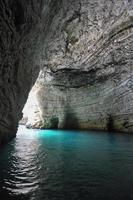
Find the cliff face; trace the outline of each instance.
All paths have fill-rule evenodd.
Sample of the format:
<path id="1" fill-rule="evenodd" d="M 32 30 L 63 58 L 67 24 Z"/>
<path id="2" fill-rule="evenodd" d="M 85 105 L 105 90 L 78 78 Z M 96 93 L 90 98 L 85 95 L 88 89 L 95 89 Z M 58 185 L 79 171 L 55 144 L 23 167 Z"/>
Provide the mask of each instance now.
<path id="1" fill-rule="evenodd" d="M 21 112 L 27 98 L 28 93 L 35 81 L 40 70 L 40 74 L 36 84 L 39 109 L 39 126 L 47 127 L 72 128 L 85 128 L 110 130 L 113 129 L 131 132 L 133 131 L 133 81 L 132 83 L 133 70 L 133 2 L 128 0 L 119 0 L 115 1 L 109 0 L 53 0 L 49 1 L 39 0 L 41 1 L 33 0 L 28 1 L 20 0 L 15 1 L 2 0 L 0 4 L 0 75 L 0 128 L 1 142 L 15 134 L 18 122 L 21 117 Z"/>
<path id="2" fill-rule="evenodd" d="M 63 1 L 59 11 L 55 16 L 51 25 L 45 48 L 44 57 L 44 68 L 40 74 L 36 83 L 38 87 L 37 94 L 40 116 L 40 122 L 39 127 L 49 128 L 54 126 L 61 128 L 78 128 L 89 129 L 114 130 L 132 132 L 133 130 L 133 84 L 132 80 L 133 72 L 133 50 L 133 18 L 132 1 L 109 1 L 98 0 L 93 1 L 89 0 L 87 1 Z M 33 126 L 36 126 L 33 121 Z"/>
<path id="3" fill-rule="evenodd" d="M 55 1 L 17 0 L 1 0 L 0 3 L 0 144 L 5 142 L 11 138 L 15 136 L 17 130 L 18 122 L 22 117 L 22 110 L 28 96 L 28 94 L 37 77 L 39 72 L 42 65 L 41 58 L 43 45 L 46 37 L 49 31 L 49 27 L 56 12 L 58 3 Z"/>

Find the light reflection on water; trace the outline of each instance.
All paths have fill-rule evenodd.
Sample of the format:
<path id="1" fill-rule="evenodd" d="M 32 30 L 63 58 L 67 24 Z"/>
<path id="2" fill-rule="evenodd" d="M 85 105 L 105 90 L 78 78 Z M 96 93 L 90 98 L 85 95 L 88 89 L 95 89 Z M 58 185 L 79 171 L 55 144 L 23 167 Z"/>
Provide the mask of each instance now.
<path id="1" fill-rule="evenodd" d="M 18 200 L 65 200 L 89 200 L 113 200 L 117 199 L 124 200 L 128 200 L 133 199 L 133 194 L 132 190 L 133 182 L 133 136 L 129 135 L 120 135 L 104 133 L 75 131 L 41 130 L 32 130 L 26 129 L 22 126 L 20 126 L 18 132 L 17 137 L 4 148 L 0 152 L 0 199 L 7 200 L 5 199 Z"/>

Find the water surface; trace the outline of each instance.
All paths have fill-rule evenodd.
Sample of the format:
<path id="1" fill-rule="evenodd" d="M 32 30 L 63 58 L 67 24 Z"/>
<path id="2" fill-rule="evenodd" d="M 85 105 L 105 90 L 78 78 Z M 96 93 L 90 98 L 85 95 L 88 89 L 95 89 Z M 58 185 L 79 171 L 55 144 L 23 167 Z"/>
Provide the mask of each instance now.
<path id="1" fill-rule="evenodd" d="M 133 136 L 124 134 L 124 135 L 94 132 L 46 130 L 29 130 L 20 125 L 17 135 L 18 136 L 2 149 L 0 151 L 0 199 L 4 200 L 8 199 L 13 200 L 128 200 L 133 199 Z"/>

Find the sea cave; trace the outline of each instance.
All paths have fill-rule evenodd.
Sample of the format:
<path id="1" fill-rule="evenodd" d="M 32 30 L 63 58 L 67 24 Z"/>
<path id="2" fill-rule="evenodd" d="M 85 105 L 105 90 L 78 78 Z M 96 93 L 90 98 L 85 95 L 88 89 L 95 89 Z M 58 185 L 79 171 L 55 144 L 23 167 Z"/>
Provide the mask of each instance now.
<path id="1" fill-rule="evenodd" d="M 1 0 L 0 3 L 0 199 L 22 200 L 89 200 L 108 200 L 128 200 L 133 199 L 133 195 L 131 187 L 133 183 L 133 175 L 132 171 L 133 163 L 133 61 L 133 0 L 77 0 Z"/>

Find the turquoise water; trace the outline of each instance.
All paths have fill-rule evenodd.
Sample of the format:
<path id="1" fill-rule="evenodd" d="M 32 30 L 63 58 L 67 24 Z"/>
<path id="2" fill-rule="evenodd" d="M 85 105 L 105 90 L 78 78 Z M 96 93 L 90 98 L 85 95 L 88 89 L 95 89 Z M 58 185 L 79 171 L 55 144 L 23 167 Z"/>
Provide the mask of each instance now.
<path id="1" fill-rule="evenodd" d="M 124 135 L 94 132 L 69 131 L 47 130 L 29 130 L 20 125 L 17 135 L 18 136 L 2 149 L 0 151 L 0 199 L 4 200 L 8 199 L 13 200 L 128 200 L 133 199 L 133 136 L 129 135 Z"/>

